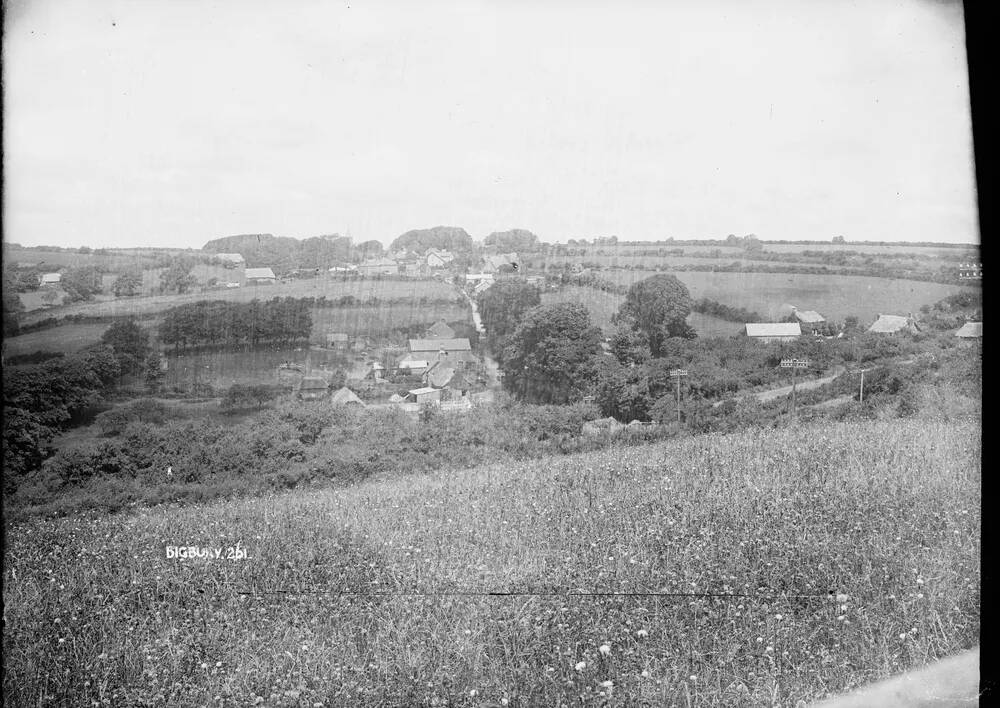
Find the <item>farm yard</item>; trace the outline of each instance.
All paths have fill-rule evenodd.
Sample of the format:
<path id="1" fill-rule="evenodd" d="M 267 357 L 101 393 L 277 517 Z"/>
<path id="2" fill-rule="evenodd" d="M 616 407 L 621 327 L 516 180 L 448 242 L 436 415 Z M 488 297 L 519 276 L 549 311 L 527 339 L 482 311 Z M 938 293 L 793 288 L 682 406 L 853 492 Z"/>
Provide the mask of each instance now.
<path id="1" fill-rule="evenodd" d="M 134 514 L 30 521 L 10 527 L 5 565 L 5 697 L 13 704 L 105 701 L 111 704 L 339 705 L 794 705 L 837 693 L 973 646 L 979 637 L 980 438 L 978 425 L 891 421 L 712 436 L 591 454 L 413 476 L 404 471 L 343 490 L 297 491 L 244 500 L 141 510 Z M 245 550 L 246 559 L 167 559 L 169 545 Z"/>

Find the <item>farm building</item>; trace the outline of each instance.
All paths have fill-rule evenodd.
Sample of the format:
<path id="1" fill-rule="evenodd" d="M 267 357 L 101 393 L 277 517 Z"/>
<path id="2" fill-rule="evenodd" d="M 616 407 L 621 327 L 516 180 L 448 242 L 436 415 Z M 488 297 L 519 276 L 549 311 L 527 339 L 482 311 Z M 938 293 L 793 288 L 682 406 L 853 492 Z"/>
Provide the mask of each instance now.
<path id="1" fill-rule="evenodd" d="M 396 261 L 386 258 L 368 260 L 358 265 L 357 270 L 360 275 L 364 276 L 387 275 L 399 274 L 399 268 Z"/>
<path id="2" fill-rule="evenodd" d="M 441 389 L 437 389 L 430 387 L 416 389 L 408 391 L 407 401 L 419 404 L 426 403 L 440 403 L 441 397 Z"/>
<path id="3" fill-rule="evenodd" d="M 463 397 L 472 390 L 472 385 L 462 372 L 460 371 L 454 373 L 446 385 L 452 394 L 451 399 Z"/>
<path id="4" fill-rule="evenodd" d="M 350 338 L 348 334 L 344 332 L 332 332 L 326 334 L 326 344 L 327 348 L 344 350 L 349 348 L 350 344 Z"/>
<path id="5" fill-rule="evenodd" d="M 426 251 L 426 263 L 429 268 L 441 268 L 452 262 L 456 256 L 447 250 L 440 250 L 431 248 Z"/>
<path id="6" fill-rule="evenodd" d="M 239 266 L 245 264 L 245 259 L 240 253 L 219 253 L 214 256 L 220 260 Z"/>
<path id="7" fill-rule="evenodd" d="M 394 393 L 389 397 L 389 402 L 395 404 L 400 404 L 405 402 L 406 398 L 398 393 Z"/>
<path id="8" fill-rule="evenodd" d="M 265 267 L 259 268 L 247 268 L 244 273 L 246 281 L 253 284 L 272 284 L 277 280 L 271 268 Z"/>
<path id="9" fill-rule="evenodd" d="M 826 321 L 824 317 L 815 311 L 803 311 L 793 307 L 792 310 L 796 318 L 800 323 L 813 325 L 817 324 L 821 324 Z"/>
<path id="10" fill-rule="evenodd" d="M 40 285 L 44 287 L 46 286 L 53 287 L 59 285 L 61 282 L 61 273 L 55 272 L 45 273 L 40 276 Z"/>
<path id="11" fill-rule="evenodd" d="M 907 316 L 887 315 L 879 314 L 876 320 L 868 330 L 870 332 L 893 336 L 900 332 L 905 331 L 912 333 L 919 333 L 920 329 L 916 323 L 912 316 Z"/>
<path id="12" fill-rule="evenodd" d="M 455 336 L 455 331 L 442 320 L 439 320 L 426 331 L 426 338 L 431 339 L 453 339 Z"/>
<path id="13" fill-rule="evenodd" d="M 296 387 L 296 392 L 299 398 L 303 400 L 318 400 L 324 398 L 328 393 L 329 386 L 327 380 L 321 376 L 304 376 Z"/>
<path id="14" fill-rule="evenodd" d="M 328 272 L 333 274 L 346 273 L 357 270 L 357 266 L 349 264 L 343 264 L 341 265 L 336 265 L 329 268 Z"/>
<path id="15" fill-rule="evenodd" d="M 966 322 L 960 329 L 956 331 L 955 336 L 966 340 L 981 339 L 982 337 L 982 322 Z"/>
<path id="16" fill-rule="evenodd" d="M 385 368 L 381 362 L 373 362 L 365 368 L 366 370 L 363 378 L 368 379 L 381 380 L 384 376 L 385 372 Z"/>
<path id="17" fill-rule="evenodd" d="M 801 336 L 801 328 L 798 322 L 793 323 L 746 323 L 745 328 L 747 336 L 756 340 L 765 342 L 784 341 L 791 341 Z"/>
<path id="18" fill-rule="evenodd" d="M 439 362 L 446 362 L 450 365 L 466 366 L 476 361 L 471 351 L 471 347 L 468 338 L 457 338 L 455 339 L 413 339 L 409 340 L 410 353 L 422 359 L 426 359 L 431 364 Z"/>
<path id="19" fill-rule="evenodd" d="M 418 375 L 422 374 L 432 365 L 425 359 L 420 359 L 416 358 L 411 354 L 406 354 L 399 362 L 397 366 L 401 373 Z"/>
<path id="20" fill-rule="evenodd" d="M 493 284 L 494 280 L 482 280 L 473 288 L 473 292 L 478 295 L 487 290 Z"/>
<path id="21" fill-rule="evenodd" d="M 356 405 L 365 406 L 365 404 L 355 393 L 345 386 L 337 390 L 333 395 L 331 401 L 333 405 Z"/>

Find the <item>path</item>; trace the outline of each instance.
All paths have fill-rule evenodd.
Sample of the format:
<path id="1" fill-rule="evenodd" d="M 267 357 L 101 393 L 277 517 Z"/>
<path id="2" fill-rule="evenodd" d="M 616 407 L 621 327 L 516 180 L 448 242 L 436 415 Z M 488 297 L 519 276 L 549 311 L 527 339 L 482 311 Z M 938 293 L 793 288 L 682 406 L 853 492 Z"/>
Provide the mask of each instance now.
<path id="1" fill-rule="evenodd" d="M 728 400 L 741 400 L 754 397 L 763 403 L 791 394 L 793 386 L 791 384 L 730 399 L 726 399 L 716 402 L 713 407 L 721 405 Z M 796 384 L 796 390 L 798 391 L 814 389 L 830 383 L 838 376 L 846 370 L 843 366 L 838 366 L 831 370 L 826 376 L 815 379 L 809 379 L 801 381 Z"/>
<path id="2" fill-rule="evenodd" d="M 499 364 L 489 354 L 486 350 L 485 343 L 485 337 L 486 331 L 481 319 L 475 299 L 456 285 L 456 289 L 467 299 L 471 307 L 473 320 L 476 330 L 481 336 L 481 350 L 483 354 L 485 368 L 487 375 L 487 384 L 489 388 L 500 388 Z"/>

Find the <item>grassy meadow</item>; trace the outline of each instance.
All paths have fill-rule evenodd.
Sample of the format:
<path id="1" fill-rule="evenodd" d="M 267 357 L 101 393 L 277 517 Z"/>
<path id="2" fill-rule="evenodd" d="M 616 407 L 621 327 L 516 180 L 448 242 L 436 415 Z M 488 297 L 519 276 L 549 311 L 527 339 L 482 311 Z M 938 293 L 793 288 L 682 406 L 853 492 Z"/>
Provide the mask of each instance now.
<path id="1" fill-rule="evenodd" d="M 979 641 L 980 433 L 979 425 L 896 420 L 705 436 L 604 452 L 419 475 L 400 469 L 361 485 L 186 507 L 164 506 L 111 516 L 82 516 L 8 524 L 5 563 L 4 693 L 8 705 L 88 705 L 353 706 L 359 705 L 546 706 L 571 705 L 792 706 L 851 688 L 968 648 Z M 166 546 L 220 547 L 220 559 L 167 559 Z M 225 558 L 237 544 L 248 553 L 246 559 Z"/>

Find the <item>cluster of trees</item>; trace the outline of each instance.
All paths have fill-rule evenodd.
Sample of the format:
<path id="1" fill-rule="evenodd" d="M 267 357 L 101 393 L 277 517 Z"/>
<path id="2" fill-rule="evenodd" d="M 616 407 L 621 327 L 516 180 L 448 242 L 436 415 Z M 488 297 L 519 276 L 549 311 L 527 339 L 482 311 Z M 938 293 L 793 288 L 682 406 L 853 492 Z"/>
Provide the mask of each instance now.
<path id="1" fill-rule="evenodd" d="M 745 323 L 750 322 L 761 322 L 765 321 L 762 315 L 756 312 L 741 308 L 732 307 L 707 298 L 702 298 L 692 303 L 692 311 L 708 315 L 721 319 L 729 321 Z"/>
<path id="2" fill-rule="evenodd" d="M 480 294 L 477 298 L 477 308 L 486 333 L 486 345 L 495 359 L 502 362 L 504 350 L 510 336 L 517 328 L 528 311 L 540 305 L 540 293 L 536 287 L 520 280 L 500 280 Z"/>
<path id="3" fill-rule="evenodd" d="M 351 238 L 335 234 L 303 239 L 275 236 L 271 234 L 244 234 L 215 239 L 205 243 L 203 250 L 210 253 L 239 253 L 244 257 L 247 267 L 271 267 L 276 273 L 289 271 L 300 268 L 319 268 L 324 269 L 340 264 L 383 255 L 384 251 L 382 244 L 373 240 L 354 244 Z"/>
<path id="4" fill-rule="evenodd" d="M 519 254 L 540 250 L 541 246 L 538 236 L 530 231 L 522 229 L 512 229 L 507 231 L 490 233 L 483 241 L 484 246 L 496 246 L 500 252 L 515 252 Z"/>
<path id="5" fill-rule="evenodd" d="M 472 251 L 474 247 L 472 237 L 461 227 L 436 226 L 431 228 L 411 230 L 404 233 L 393 240 L 390 246 L 390 251 L 407 249 L 422 255 L 429 248 L 434 248 L 452 251 L 458 253 L 466 253 Z"/>
<path id="6" fill-rule="evenodd" d="M 159 329 L 160 341 L 178 348 L 206 345 L 255 345 L 265 342 L 288 343 L 309 338 L 313 327 L 309 299 L 286 297 L 263 302 L 256 300 L 246 303 L 205 300 L 172 308 L 165 313 Z"/>
<path id="7" fill-rule="evenodd" d="M 102 349 L 49 360 L 36 365 L 3 368 L 3 444 L 5 479 L 8 483 L 14 478 L 36 468 L 49 453 L 49 443 L 58 432 L 66 428 L 75 417 L 87 408 L 100 402 L 104 394 L 114 385 L 121 373 L 118 362 L 111 349 Z"/>

